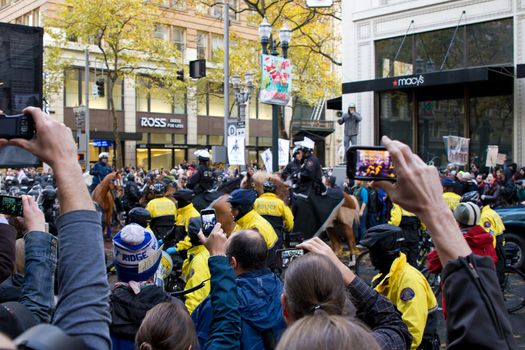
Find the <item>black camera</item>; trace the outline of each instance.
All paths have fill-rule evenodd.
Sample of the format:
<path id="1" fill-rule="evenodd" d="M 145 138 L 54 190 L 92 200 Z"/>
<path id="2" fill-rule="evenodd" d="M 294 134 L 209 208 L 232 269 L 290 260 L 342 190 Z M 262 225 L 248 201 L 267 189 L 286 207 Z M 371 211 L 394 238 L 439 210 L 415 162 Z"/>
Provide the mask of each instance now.
<path id="1" fill-rule="evenodd" d="M 10 139 L 17 138 L 30 139 L 34 137 L 35 131 L 34 123 L 32 117 L 22 114 L 10 116 L 4 115 L 0 115 L 0 138 Z"/>

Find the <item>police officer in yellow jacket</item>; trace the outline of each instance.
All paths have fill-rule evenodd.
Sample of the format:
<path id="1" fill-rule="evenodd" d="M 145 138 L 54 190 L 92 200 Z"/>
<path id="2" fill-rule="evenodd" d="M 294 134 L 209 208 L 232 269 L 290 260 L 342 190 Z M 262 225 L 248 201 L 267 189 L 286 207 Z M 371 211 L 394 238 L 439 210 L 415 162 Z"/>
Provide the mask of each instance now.
<path id="1" fill-rule="evenodd" d="M 400 227 L 403 231 L 404 239 L 402 246 L 402 251 L 406 254 L 408 262 L 414 267 L 418 266 L 419 249 L 418 245 L 419 241 L 419 232 L 422 226 L 422 224 L 418 218 L 412 213 L 404 209 L 396 203 L 392 203 L 393 205 L 390 214 L 390 219 L 388 224 Z"/>
<path id="2" fill-rule="evenodd" d="M 183 289 L 187 290 L 198 286 L 204 282 L 204 286 L 186 295 L 186 299 L 185 304 L 190 314 L 210 293 L 210 284 L 209 280 L 211 276 L 208 264 L 209 253 L 205 246 L 201 244 L 197 236 L 202 227 L 202 222 L 200 217 L 195 218 L 190 218 L 188 226 L 188 234 L 192 246 L 188 251 L 187 259 L 183 262 L 182 271 L 182 275 L 186 282 L 185 288 Z"/>
<path id="3" fill-rule="evenodd" d="M 274 229 L 278 237 L 278 242 L 276 243 L 277 249 L 281 248 L 282 246 L 284 232 L 291 232 L 294 225 L 294 218 L 291 209 L 285 205 L 284 201 L 275 194 L 276 188 L 274 182 L 269 179 L 268 181 L 264 182 L 263 187 L 264 193 L 255 200 L 254 210 L 269 222 Z"/>
<path id="4" fill-rule="evenodd" d="M 455 181 L 449 178 L 444 178 L 443 180 L 442 178 L 443 194 L 443 199 L 446 204 L 453 212 L 460 202 L 461 196 L 454 192 L 456 185 L 457 185 Z"/>
<path id="5" fill-rule="evenodd" d="M 189 236 L 187 236 L 189 222 L 191 218 L 200 217 L 200 213 L 196 209 L 191 201 L 194 196 L 194 191 L 187 189 L 183 189 L 176 192 L 174 196 L 177 202 L 177 218 L 175 224 L 175 230 L 177 231 L 175 239 L 176 245 L 176 250 L 179 251 L 186 250 L 191 248 L 191 244 Z"/>
<path id="6" fill-rule="evenodd" d="M 375 268 L 379 270 L 379 274 L 374 277 L 373 284 L 375 290 L 389 299 L 402 314 L 402 319 L 406 323 L 413 338 L 411 349 L 426 348 L 439 348 L 439 339 L 437 335 L 436 319 L 437 315 L 437 302 L 432 290 L 425 277 L 415 268 L 407 263 L 405 254 L 401 252 L 403 237 L 403 231 L 398 227 L 387 224 L 382 224 L 369 229 L 359 243 L 370 250 L 370 259 Z"/>
<path id="7" fill-rule="evenodd" d="M 153 191 L 156 197 L 147 204 L 146 209 L 151 213 L 151 221 L 150 225 L 157 238 L 163 240 L 169 232 L 173 229 L 177 213 L 176 205 L 169 198 L 165 197 L 166 186 L 162 183 L 158 182 L 153 185 Z"/>
<path id="8" fill-rule="evenodd" d="M 275 263 L 275 256 L 276 244 L 278 240 L 277 234 L 269 222 L 254 210 L 254 205 L 257 195 L 255 191 L 250 189 L 238 189 L 233 191 L 227 201 L 231 203 L 232 207 L 232 214 L 237 224 L 234 230 L 236 232 L 245 229 L 257 230 L 264 238 L 269 249 L 268 258 L 268 266 L 273 268 Z"/>

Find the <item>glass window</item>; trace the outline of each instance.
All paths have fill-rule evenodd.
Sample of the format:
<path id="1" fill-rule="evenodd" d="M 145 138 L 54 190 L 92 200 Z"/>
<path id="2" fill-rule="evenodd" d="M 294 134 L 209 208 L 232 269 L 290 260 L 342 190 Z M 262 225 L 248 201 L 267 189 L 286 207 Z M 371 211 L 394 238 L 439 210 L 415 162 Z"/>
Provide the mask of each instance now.
<path id="1" fill-rule="evenodd" d="M 207 135 L 198 134 L 197 137 L 197 144 L 200 145 L 206 145 L 208 144 L 207 139 Z"/>
<path id="2" fill-rule="evenodd" d="M 447 164 L 447 156 L 445 147 L 443 137 L 448 135 L 459 136 L 464 136 L 464 123 L 465 115 L 463 99 L 448 99 L 444 100 L 432 100 L 419 102 L 418 107 L 418 153 L 426 163 L 433 160 L 435 165 L 439 167 Z"/>
<path id="3" fill-rule="evenodd" d="M 160 169 L 162 168 L 167 169 L 171 169 L 172 165 L 172 150 L 170 149 L 151 149 L 151 168 L 154 169 Z"/>
<path id="4" fill-rule="evenodd" d="M 90 72 L 89 77 L 89 86 L 88 91 L 90 94 L 89 99 L 89 109 L 108 109 L 108 83 L 107 78 L 101 75 L 97 76 L 93 73 L 95 72 Z M 91 93 L 93 90 L 93 86 L 96 86 L 95 81 L 99 79 L 104 79 L 104 97 L 97 96 L 93 96 Z M 81 104 L 84 104 L 85 95 L 82 91 L 81 98 Z M 84 88 L 84 84 L 82 84 L 82 88 Z"/>
<path id="5" fill-rule="evenodd" d="M 467 32 L 468 40 L 468 64 L 472 66 L 495 64 L 513 63 L 513 20 L 511 18 L 494 21 L 479 23 L 468 26 Z"/>
<path id="6" fill-rule="evenodd" d="M 116 83 L 113 90 L 113 99 L 115 107 L 115 110 L 120 111 L 124 110 L 123 109 L 123 82 L 124 81 L 120 80 L 116 82 Z"/>
<path id="7" fill-rule="evenodd" d="M 259 103 L 258 108 L 258 119 L 271 120 L 272 118 L 272 105 L 261 103 Z"/>
<path id="8" fill-rule="evenodd" d="M 399 140 L 411 146 L 413 141 L 412 138 L 412 117 L 411 115 L 413 107 L 412 101 L 409 98 L 409 94 L 402 92 L 396 91 L 392 92 L 380 93 L 379 133 L 379 138 L 386 134 L 388 137 Z"/>
<path id="9" fill-rule="evenodd" d="M 72 69 L 65 72 L 65 91 L 66 107 L 75 107 L 80 105 L 79 100 L 80 91 L 79 90 L 79 70 L 75 69 Z"/>
<path id="10" fill-rule="evenodd" d="M 477 97 L 470 99 L 470 153 L 477 164 L 485 165 L 488 144 L 489 145 L 499 145 L 499 153 L 506 154 L 509 160 L 512 156 L 513 128 L 513 99 L 512 95 L 499 96 Z"/>
<path id="11" fill-rule="evenodd" d="M 186 144 L 186 135 L 182 134 L 174 134 L 174 143 L 177 144 Z"/>
<path id="12" fill-rule="evenodd" d="M 229 5 L 230 9 L 229 14 L 229 19 L 232 21 L 237 20 L 237 12 L 235 12 L 239 10 L 239 5 L 238 0 L 229 0 Z"/>
<path id="13" fill-rule="evenodd" d="M 222 136 L 214 135 L 210 135 L 208 139 L 209 143 L 209 145 L 223 145 L 223 141 L 224 137 Z"/>
<path id="14" fill-rule="evenodd" d="M 436 70 L 440 70 L 442 64 L 454 34 L 455 28 L 449 28 L 441 30 L 417 34 L 416 37 L 416 51 L 417 53 L 415 73 L 422 73 Z M 443 69 L 451 69 L 464 67 L 464 35 L 465 27 L 461 26 L 458 30 L 451 47 Z"/>
<path id="15" fill-rule="evenodd" d="M 223 35 L 212 34 L 212 59 L 213 59 L 215 55 L 220 55 L 222 51 L 224 43 Z"/>
<path id="16" fill-rule="evenodd" d="M 272 138 L 270 137 L 259 137 L 258 140 L 258 146 L 261 147 L 271 147 L 272 143 Z"/>
<path id="17" fill-rule="evenodd" d="M 155 113 L 172 113 L 172 104 L 170 100 L 170 97 L 167 91 L 163 88 L 153 87 L 150 94 L 150 112 Z"/>
<path id="18" fill-rule="evenodd" d="M 203 91 L 199 91 L 196 97 L 197 99 L 197 114 L 200 115 L 204 116 L 208 115 L 207 110 L 207 94 Z"/>
<path id="19" fill-rule="evenodd" d="M 186 0 L 173 0 L 173 8 L 177 10 L 183 11 L 186 10 Z"/>
<path id="20" fill-rule="evenodd" d="M 139 168 L 149 169 L 148 164 L 148 151 L 147 149 L 143 149 L 137 148 L 136 151 L 136 163 Z"/>
<path id="21" fill-rule="evenodd" d="M 185 48 L 185 32 L 184 28 L 177 27 L 173 27 L 173 42 L 179 51 L 183 52 Z"/>
<path id="22" fill-rule="evenodd" d="M 251 135 L 248 139 L 248 145 L 252 146 L 256 146 L 256 144 L 257 138 L 252 136 Z"/>
<path id="23" fill-rule="evenodd" d="M 248 150 L 248 162 L 249 164 L 258 163 L 259 161 L 258 156 L 258 152 L 255 150 Z"/>
<path id="24" fill-rule="evenodd" d="M 185 114 L 186 112 L 186 96 L 185 94 L 181 94 L 174 97 L 174 113 L 177 114 Z"/>
<path id="25" fill-rule="evenodd" d="M 224 98 L 215 94 L 209 94 L 209 115 L 212 116 L 224 116 Z"/>
<path id="26" fill-rule="evenodd" d="M 165 40 L 167 41 L 169 37 L 169 31 L 167 26 L 163 25 L 158 25 L 155 30 L 154 35 L 154 36 L 156 39 Z"/>
<path id="27" fill-rule="evenodd" d="M 186 151 L 183 149 L 174 149 L 175 157 L 175 165 L 183 163 L 186 158 Z"/>
<path id="28" fill-rule="evenodd" d="M 172 134 L 166 133 L 151 133 L 151 143 L 156 144 L 171 144 L 172 142 Z"/>
<path id="29" fill-rule="evenodd" d="M 208 34 L 209 33 L 197 31 L 197 58 L 200 59 L 206 59 L 207 57 L 208 43 Z"/>
<path id="30" fill-rule="evenodd" d="M 142 138 L 137 143 L 141 144 L 145 144 L 149 143 L 148 140 L 148 133 L 142 133 Z"/>
<path id="31" fill-rule="evenodd" d="M 137 112 L 148 112 L 148 93 L 147 88 L 142 79 L 137 79 L 136 84 L 136 106 Z"/>
<path id="32" fill-rule="evenodd" d="M 391 76 L 409 75 L 413 73 L 412 54 L 412 36 L 407 36 L 397 57 L 396 54 L 402 42 L 403 37 L 394 38 L 377 41 L 375 43 L 376 73 L 376 78 L 385 78 Z"/>

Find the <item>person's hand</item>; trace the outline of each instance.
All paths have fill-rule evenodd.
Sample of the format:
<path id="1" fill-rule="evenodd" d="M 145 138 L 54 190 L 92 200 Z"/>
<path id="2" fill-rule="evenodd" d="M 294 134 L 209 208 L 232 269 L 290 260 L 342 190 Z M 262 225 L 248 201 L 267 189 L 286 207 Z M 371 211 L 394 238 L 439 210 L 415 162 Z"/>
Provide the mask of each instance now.
<path id="1" fill-rule="evenodd" d="M 23 213 L 24 225 L 27 232 L 36 231 L 45 231 L 45 217 L 43 213 L 39 208 L 36 202 L 32 196 L 23 195 L 22 197 Z"/>
<path id="2" fill-rule="evenodd" d="M 50 117 L 38 108 L 34 107 L 28 107 L 23 110 L 25 115 L 29 115 L 33 118 L 36 131 L 35 138 L 28 140 L 17 138 L 9 140 L 8 144 L 20 147 L 30 152 L 52 167 L 55 171 L 63 167 L 74 166 L 79 167 L 77 160 L 77 152 L 71 129 Z"/>
<path id="3" fill-rule="evenodd" d="M 481 195 L 481 198 L 480 196 L 481 200 L 485 200 L 486 196 L 487 195 Z"/>
<path id="4" fill-rule="evenodd" d="M 339 259 L 330 247 L 318 237 L 311 238 L 313 239 L 305 241 L 297 246 L 297 248 L 303 249 L 309 252 L 325 256 L 331 260 L 337 267 L 343 276 L 343 280 L 346 287 L 355 279 L 355 274 L 343 263 Z"/>
<path id="5" fill-rule="evenodd" d="M 397 177 L 397 181 L 393 183 L 386 181 L 375 181 L 373 185 L 384 189 L 392 200 L 403 208 L 415 214 L 422 219 L 428 214 L 439 209 L 445 208 L 446 206 L 442 198 L 442 188 L 437 169 L 424 163 L 419 156 L 413 153 L 407 145 L 398 141 L 394 141 L 383 135 L 382 142 L 387 149 L 392 159 Z"/>
<path id="6" fill-rule="evenodd" d="M 339 125 L 342 125 L 343 123 L 343 119 L 341 118 L 340 117 L 337 121 Z"/>
<path id="7" fill-rule="evenodd" d="M 221 256 L 219 255 L 225 256 L 227 237 L 226 233 L 222 229 L 220 223 L 217 223 L 208 237 L 203 234 L 202 230 L 199 230 L 198 237 L 201 242 L 208 250 L 211 256 Z"/>

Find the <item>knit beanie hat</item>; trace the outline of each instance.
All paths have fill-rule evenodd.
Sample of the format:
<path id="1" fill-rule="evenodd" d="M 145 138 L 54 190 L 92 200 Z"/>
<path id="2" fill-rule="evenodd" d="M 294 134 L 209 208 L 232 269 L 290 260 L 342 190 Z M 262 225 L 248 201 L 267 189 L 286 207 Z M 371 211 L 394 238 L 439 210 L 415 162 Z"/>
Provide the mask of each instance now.
<path id="1" fill-rule="evenodd" d="M 128 224 L 113 238 L 113 247 L 114 263 L 119 280 L 123 282 L 128 282 L 132 280 L 138 282 L 147 280 L 153 276 L 157 269 L 160 261 L 162 251 L 159 248 L 158 242 L 153 233 L 136 224 Z"/>
<path id="2" fill-rule="evenodd" d="M 471 202 L 465 202 L 459 204 L 454 211 L 454 216 L 456 221 L 466 226 L 473 226 L 478 224 L 480 219 L 480 210 L 479 206 Z"/>

